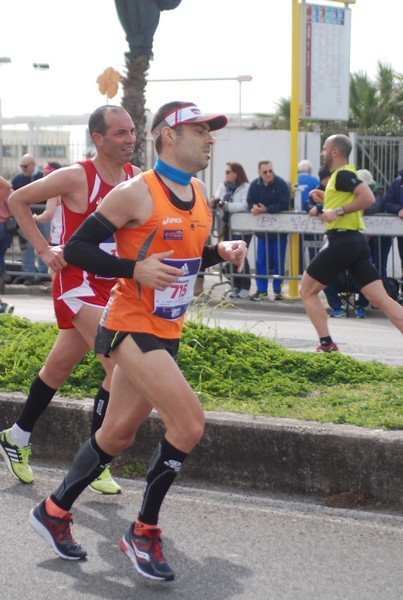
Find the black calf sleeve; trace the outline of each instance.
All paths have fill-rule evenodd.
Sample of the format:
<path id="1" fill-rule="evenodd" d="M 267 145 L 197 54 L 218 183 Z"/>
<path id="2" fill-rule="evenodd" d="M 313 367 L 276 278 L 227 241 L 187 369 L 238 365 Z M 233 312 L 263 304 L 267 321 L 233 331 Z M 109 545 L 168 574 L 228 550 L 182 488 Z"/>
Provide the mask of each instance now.
<path id="1" fill-rule="evenodd" d="M 160 442 L 155 450 L 150 462 L 146 480 L 146 489 L 144 493 L 143 501 L 138 518 L 141 521 L 150 525 L 157 525 L 160 508 L 165 497 L 176 476 L 179 472 L 183 462 L 188 455 L 172 446 L 164 437 Z"/>
<path id="2" fill-rule="evenodd" d="M 69 512 L 73 503 L 87 486 L 102 473 L 108 463 L 114 458 L 106 453 L 96 444 L 95 436 L 92 436 L 81 448 L 78 452 L 71 467 L 60 486 L 51 496 L 56 505 Z"/>
<path id="3" fill-rule="evenodd" d="M 39 374 L 31 383 L 29 394 L 24 405 L 21 413 L 16 422 L 17 425 L 23 430 L 27 432 L 32 432 L 37 421 L 48 406 L 58 389 L 51 388 L 40 379 Z"/>
<path id="4" fill-rule="evenodd" d="M 95 397 L 92 417 L 91 434 L 92 436 L 99 429 L 102 424 L 105 415 L 109 400 L 109 391 L 105 390 L 101 385 Z"/>

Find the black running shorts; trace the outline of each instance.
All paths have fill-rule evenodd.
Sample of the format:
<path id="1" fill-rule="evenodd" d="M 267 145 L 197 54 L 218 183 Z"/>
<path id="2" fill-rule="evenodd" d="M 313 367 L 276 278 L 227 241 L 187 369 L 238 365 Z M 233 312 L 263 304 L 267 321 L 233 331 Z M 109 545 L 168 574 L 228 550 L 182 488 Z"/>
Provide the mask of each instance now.
<path id="1" fill-rule="evenodd" d="M 347 270 L 357 286 L 360 289 L 372 282 L 381 279 L 379 273 L 371 261 L 370 256 L 370 250 L 364 234 L 357 231 L 329 231 L 325 236 L 323 246 L 307 267 L 306 271 L 312 278 L 326 286 L 334 280 L 341 273 Z"/>
<path id="2" fill-rule="evenodd" d="M 95 353 L 104 355 L 105 357 L 109 357 L 111 352 L 121 343 L 126 336 L 130 335 L 136 344 L 143 353 L 155 350 L 166 350 L 175 360 L 177 355 L 179 346 L 179 339 L 164 339 L 148 333 L 128 332 L 123 332 L 110 330 L 102 326 L 99 326 L 96 334 L 94 348 Z"/>

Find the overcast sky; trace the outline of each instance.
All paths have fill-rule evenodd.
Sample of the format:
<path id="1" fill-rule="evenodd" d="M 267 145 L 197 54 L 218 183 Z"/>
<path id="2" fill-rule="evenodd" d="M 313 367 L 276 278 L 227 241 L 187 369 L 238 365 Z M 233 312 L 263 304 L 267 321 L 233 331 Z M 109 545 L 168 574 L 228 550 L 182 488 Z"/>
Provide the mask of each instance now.
<path id="1" fill-rule="evenodd" d="M 128 47 L 112 0 L 73 0 L 58 2 L 47 0 L 1 0 L 0 5 L 0 57 L 9 56 L 13 62 L 0 66 L 0 96 L 3 116 L 35 114 L 87 114 L 106 100 L 99 92 L 95 78 L 109 66 L 123 73 L 124 53 Z M 154 58 L 149 73 L 149 79 L 230 78 L 246 74 L 252 76 L 252 81 L 242 84 L 242 109 L 244 113 L 271 112 L 280 98 L 291 96 L 291 18 L 292 0 L 183 0 L 178 9 L 163 12 L 154 40 Z M 403 73 L 403 53 L 401 47 L 403 0 L 358 0 L 352 6 L 351 72 L 362 70 L 374 77 L 378 60 L 389 62 L 396 71 Z M 148 83 L 146 106 L 153 111 L 165 102 L 176 99 L 194 101 L 206 112 L 237 112 L 239 107 L 239 85 L 237 81 L 207 81 L 180 83 Z M 50 65 L 49 71 L 33 71 L 32 62 L 44 62 Z M 322 1 L 322 5 L 343 7 L 340 3 Z M 116 96 L 111 102 L 119 104 L 120 96 Z"/>

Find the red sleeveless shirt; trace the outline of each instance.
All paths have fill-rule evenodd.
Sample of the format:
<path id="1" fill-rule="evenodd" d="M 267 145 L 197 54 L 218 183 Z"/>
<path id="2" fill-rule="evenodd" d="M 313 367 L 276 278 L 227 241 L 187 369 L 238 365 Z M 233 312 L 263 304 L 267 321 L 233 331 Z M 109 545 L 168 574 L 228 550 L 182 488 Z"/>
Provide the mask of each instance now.
<path id="1" fill-rule="evenodd" d="M 116 278 L 104 278 L 82 270 L 75 266 L 69 264 L 58 273 L 54 279 L 52 289 L 52 294 L 54 299 L 73 298 L 84 298 L 87 303 L 105 307 L 108 301 L 111 289 L 116 283 Z M 85 170 L 88 187 L 88 205 L 85 213 L 74 212 L 65 205 L 62 197 L 62 225 L 61 244 L 65 244 L 72 235 L 88 216 L 94 212 L 102 200 L 114 187 L 104 182 L 97 172 L 92 159 L 78 162 Z M 99 246 L 110 255 L 116 253 L 116 245 L 113 235 Z M 133 169 L 131 163 L 126 163 L 123 167 L 127 179 L 133 178 Z"/>

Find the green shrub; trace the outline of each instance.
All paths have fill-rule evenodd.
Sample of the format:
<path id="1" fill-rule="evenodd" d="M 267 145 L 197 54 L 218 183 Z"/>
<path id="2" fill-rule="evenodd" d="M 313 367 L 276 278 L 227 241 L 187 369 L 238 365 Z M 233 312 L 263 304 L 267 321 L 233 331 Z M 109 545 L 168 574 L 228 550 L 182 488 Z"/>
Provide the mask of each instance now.
<path id="1" fill-rule="evenodd" d="M 43 365 L 54 343 L 58 332 L 57 327 L 51 324 L 33 323 L 25 319 L 15 317 L 11 318 L 0 316 L 0 389 L 11 391 L 20 391 L 27 393 L 30 385 Z M 102 367 L 94 354 L 90 351 L 76 368 L 70 378 L 60 387 L 58 394 L 67 397 L 91 397 L 95 395 L 104 376 Z"/>
<path id="2" fill-rule="evenodd" d="M 361 362 L 337 353 L 331 355 L 286 350 L 280 345 L 252 333 L 242 333 L 186 321 L 177 362 L 206 410 L 222 411 L 350 424 L 388 429 L 403 429 L 403 369 L 391 367 L 375 362 Z M 0 321 L 0 389 L 27 392 L 30 384 L 44 363 L 57 335 L 57 328 L 49 324 L 32 323 L 24 319 L 3 317 Z M 90 351 L 57 393 L 63 396 L 78 397 L 93 397 L 103 378 L 103 371 L 95 355 Z"/>

